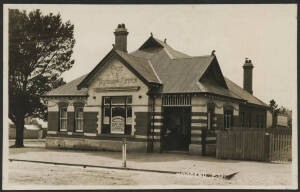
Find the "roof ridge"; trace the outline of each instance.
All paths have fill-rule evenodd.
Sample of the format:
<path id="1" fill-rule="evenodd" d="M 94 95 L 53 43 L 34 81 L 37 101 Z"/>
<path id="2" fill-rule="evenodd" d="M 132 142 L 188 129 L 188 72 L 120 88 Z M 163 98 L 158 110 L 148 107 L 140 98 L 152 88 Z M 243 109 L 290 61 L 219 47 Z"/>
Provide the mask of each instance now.
<path id="1" fill-rule="evenodd" d="M 175 60 L 188 59 L 202 58 L 205 57 L 211 57 L 211 55 L 204 55 L 202 56 L 192 56 L 188 57 L 176 58 L 172 59 Z"/>
<path id="2" fill-rule="evenodd" d="M 150 60 L 148 60 L 147 59 L 148 63 L 152 69 L 157 78 L 160 83 L 162 83 L 162 82 L 156 71 L 153 66 Z"/>
<path id="3" fill-rule="evenodd" d="M 154 80 L 153 78 L 152 81 L 150 81 L 151 79 L 146 78 L 146 79 L 148 82 L 155 82 L 157 79 L 161 84 L 161 82 L 156 73 L 156 72 L 153 67 L 152 64 L 148 63 L 150 62 L 150 60 L 142 57 L 138 57 L 127 53 L 123 51 L 117 50 L 115 50 L 118 55 L 128 62 L 131 67 L 133 67 L 136 72 L 140 73 L 141 76 L 143 76 L 143 72 L 142 74 L 139 68 L 135 68 L 138 66 L 136 64 L 132 63 L 133 61 L 139 63 L 138 67 L 139 65 L 139 67 L 143 66 L 139 64 L 143 63 L 145 66 L 147 62 L 148 67 L 150 67 L 151 73 L 153 73 L 154 74 L 156 79 Z M 149 73 L 150 71 L 145 68 L 145 70 Z M 124 56 L 127 57 L 129 58 L 124 58 Z"/>
<path id="4" fill-rule="evenodd" d="M 144 57 L 140 57 L 130 54 L 132 53 L 123 52 L 125 51 L 116 50 L 114 51 L 119 51 L 129 56 L 131 56 L 139 59 L 150 60 L 145 58 Z M 137 49 L 136 51 L 138 51 Z"/>

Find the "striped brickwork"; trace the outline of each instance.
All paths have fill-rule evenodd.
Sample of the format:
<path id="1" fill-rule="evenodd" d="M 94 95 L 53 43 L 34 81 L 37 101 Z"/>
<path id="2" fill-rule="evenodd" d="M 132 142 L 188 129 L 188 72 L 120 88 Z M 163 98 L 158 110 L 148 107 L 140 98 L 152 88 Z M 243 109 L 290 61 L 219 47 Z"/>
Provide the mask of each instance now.
<path id="1" fill-rule="evenodd" d="M 194 105 L 193 107 L 192 105 L 191 120 L 191 143 L 189 147 L 190 154 L 191 153 L 202 155 L 202 132 L 207 126 L 207 111 L 206 106 L 204 106 Z"/>

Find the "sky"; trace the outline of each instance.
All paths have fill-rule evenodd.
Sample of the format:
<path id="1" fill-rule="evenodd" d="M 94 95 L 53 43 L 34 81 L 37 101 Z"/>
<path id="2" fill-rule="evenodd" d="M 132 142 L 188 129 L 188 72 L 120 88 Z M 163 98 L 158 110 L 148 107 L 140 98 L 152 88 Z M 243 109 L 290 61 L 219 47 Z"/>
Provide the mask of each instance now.
<path id="1" fill-rule="evenodd" d="M 9 8 L 17 8 L 29 11 L 39 8 L 44 14 L 53 13 L 60 13 L 64 21 L 69 20 L 75 26 L 74 33 L 75 43 L 73 57 L 75 63 L 71 69 L 63 74 L 64 79 L 68 82 L 91 71 L 112 48 L 114 41 L 114 36 L 113 32 L 119 23 L 124 23 L 129 32 L 128 39 L 128 52 L 134 51 L 153 33 L 154 37 L 162 40 L 167 39 L 167 43 L 175 49 L 192 56 L 210 55 L 212 50 L 216 50 L 216 55 L 224 76 L 241 86 L 243 85 L 243 71 L 242 66 L 246 57 L 252 60 L 254 66 L 253 75 L 253 89 L 254 95 L 266 103 L 273 99 L 280 105 L 296 110 L 297 90 L 297 5 L 293 4 L 271 5 L 4 5 L 5 10 Z"/>

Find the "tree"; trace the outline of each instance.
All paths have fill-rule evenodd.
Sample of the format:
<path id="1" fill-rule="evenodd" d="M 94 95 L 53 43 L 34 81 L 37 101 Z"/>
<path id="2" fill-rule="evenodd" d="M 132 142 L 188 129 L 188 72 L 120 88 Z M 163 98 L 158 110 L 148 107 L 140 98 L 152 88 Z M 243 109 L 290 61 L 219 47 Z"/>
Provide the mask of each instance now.
<path id="1" fill-rule="evenodd" d="M 9 118 L 13 121 L 16 126 L 16 138 L 15 147 L 23 147 L 24 118 L 29 116 L 36 117 L 45 117 L 46 107 L 41 100 L 40 96 L 54 88 L 64 83 L 61 75 L 64 71 L 68 70 L 73 66 L 74 62 L 71 58 L 75 41 L 73 36 L 74 26 L 68 21 L 63 23 L 60 14 L 55 15 L 51 13 L 47 15 L 43 15 L 39 9 L 35 10 L 27 14 L 26 11 L 21 11 L 17 9 L 10 9 L 9 12 Z"/>
<path id="2" fill-rule="evenodd" d="M 271 99 L 269 104 L 272 114 L 272 124 L 274 127 L 277 123 L 277 116 L 280 110 L 280 108 L 278 108 L 278 104 L 275 103 L 277 102 L 273 99 Z"/>

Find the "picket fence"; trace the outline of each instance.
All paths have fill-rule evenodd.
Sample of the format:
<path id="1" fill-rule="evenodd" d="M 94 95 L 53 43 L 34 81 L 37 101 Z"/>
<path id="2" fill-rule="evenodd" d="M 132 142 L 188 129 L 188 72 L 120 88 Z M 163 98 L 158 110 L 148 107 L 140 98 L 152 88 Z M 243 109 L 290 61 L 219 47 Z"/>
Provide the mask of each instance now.
<path id="1" fill-rule="evenodd" d="M 216 150 L 216 157 L 220 159 L 231 159 L 244 160 L 267 161 L 287 161 L 291 160 L 292 155 L 291 148 L 291 129 L 283 128 L 272 128 L 268 129 L 256 128 L 233 128 L 224 131 L 220 131 L 217 133 Z"/>

